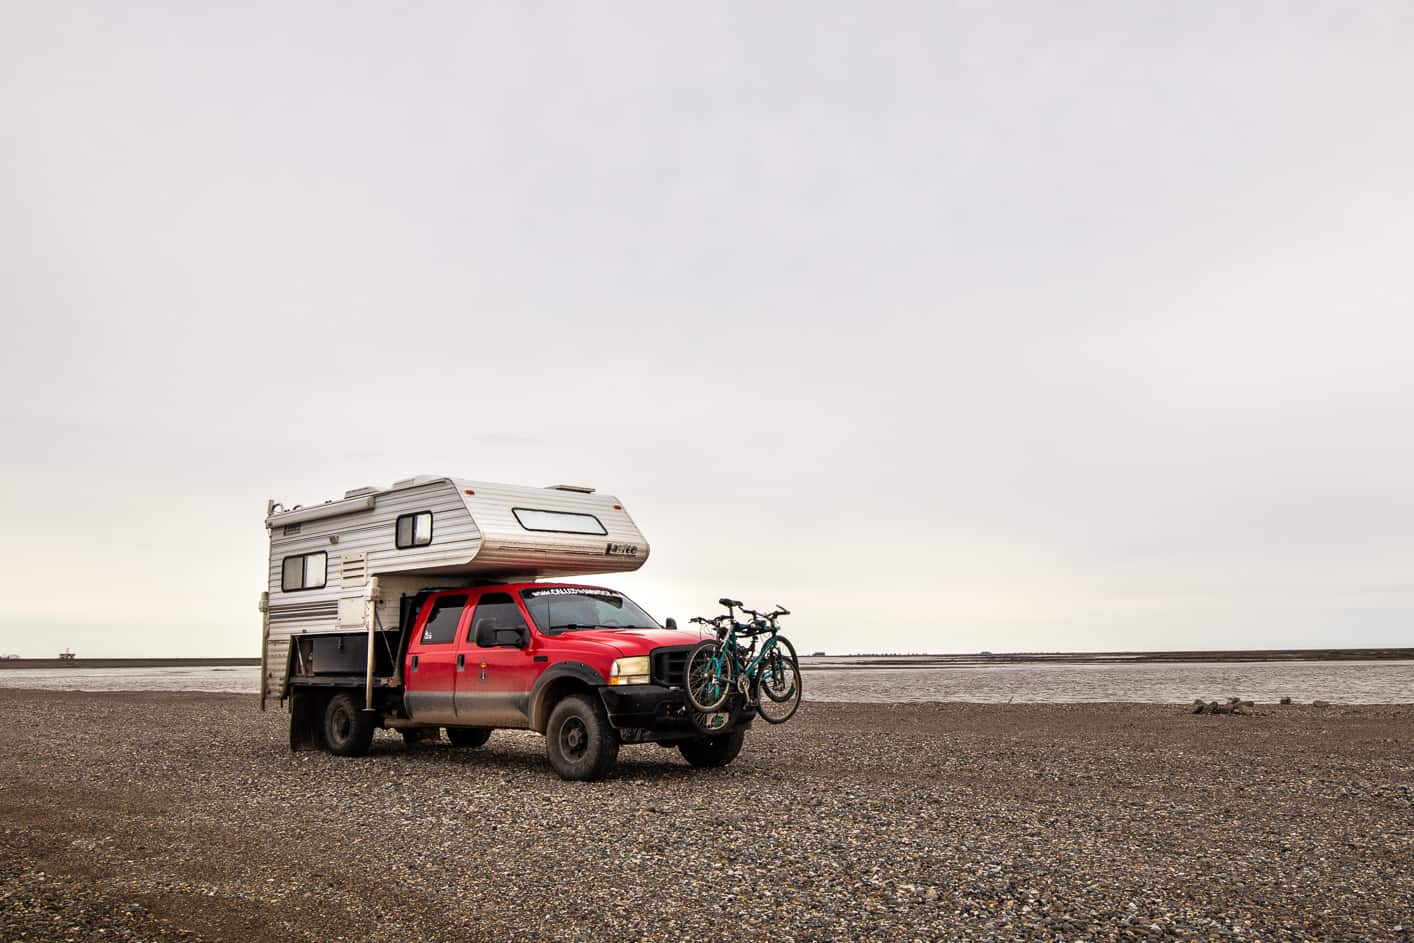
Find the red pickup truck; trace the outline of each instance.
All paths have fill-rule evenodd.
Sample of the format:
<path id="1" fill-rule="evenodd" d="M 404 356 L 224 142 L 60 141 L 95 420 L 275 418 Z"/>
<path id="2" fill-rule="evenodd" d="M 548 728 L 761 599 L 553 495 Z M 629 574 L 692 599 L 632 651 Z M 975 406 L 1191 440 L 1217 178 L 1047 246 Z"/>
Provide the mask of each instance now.
<path id="1" fill-rule="evenodd" d="M 356 756 L 369 751 L 375 728 L 398 729 L 411 747 L 443 730 L 453 747 L 475 748 L 485 744 L 495 729 L 528 729 L 544 735 L 549 763 L 563 779 L 599 779 L 614 766 L 621 743 L 652 743 L 675 748 L 693 766 L 723 766 L 736 758 L 755 713 L 748 707 L 712 716 L 693 713 L 682 690 L 686 653 L 700 638 L 698 633 L 678 631 L 671 618 L 666 629 L 623 594 L 607 588 L 567 583 L 524 582 L 422 591 L 405 600 L 398 630 L 375 633 L 372 659 L 361 636 L 316 636 L 296 638 L 288 689 L 292 704 L 291 747 L 319 746 L 337 755 Z M 371 707 L 365 694 L 364 662 L 377 667 L 370 675 Z"/>

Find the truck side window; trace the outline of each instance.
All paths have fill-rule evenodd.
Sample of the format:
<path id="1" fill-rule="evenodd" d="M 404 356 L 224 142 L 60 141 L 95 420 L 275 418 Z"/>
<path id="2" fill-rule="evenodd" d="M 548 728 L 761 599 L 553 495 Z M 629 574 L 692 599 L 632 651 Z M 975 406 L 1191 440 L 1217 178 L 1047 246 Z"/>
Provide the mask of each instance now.
<path id="1" fill-rule="evenodd" d="M 467 601 L 467 595 L 442 597 L 435 601 L 424 626 L 420 641 L 424 644 L 447 644 L 454 640 L 457 626 Z"/>
<path id="2" fill-rule="evenodd" d="M 474 641 L 478 647 L 494 647 L 498 644 L 496 636 L 497 630 L 509 630 L 528 635 L 528 628 L 520 611 L 511 595 L 507 593 L 486 593 L 479 600 L 468 635 L 468 641 Z"/>

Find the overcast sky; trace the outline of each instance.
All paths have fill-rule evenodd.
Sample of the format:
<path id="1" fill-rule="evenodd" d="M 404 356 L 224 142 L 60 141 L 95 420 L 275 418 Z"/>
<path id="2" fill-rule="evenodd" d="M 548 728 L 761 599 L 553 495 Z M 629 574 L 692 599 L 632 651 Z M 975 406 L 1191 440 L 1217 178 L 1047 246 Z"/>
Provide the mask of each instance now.
<path id="1" fill-rule="evenodd" d="M 0 653 L 257 655 L 266 561 L 265 499 L 306 504 L 421 472 L 527 484 L 584 483 L 621 496 L 653 546 L 642 572 L 610 579 L 661 617 L 713 613 L 718 595 L 793 608 L 788 629 L 803 651 L 1077 650 L 1414 645 L 1414 4 L 1399 3 L 389 4 L 3 3 L 0 7 L 0 516 Z"/>

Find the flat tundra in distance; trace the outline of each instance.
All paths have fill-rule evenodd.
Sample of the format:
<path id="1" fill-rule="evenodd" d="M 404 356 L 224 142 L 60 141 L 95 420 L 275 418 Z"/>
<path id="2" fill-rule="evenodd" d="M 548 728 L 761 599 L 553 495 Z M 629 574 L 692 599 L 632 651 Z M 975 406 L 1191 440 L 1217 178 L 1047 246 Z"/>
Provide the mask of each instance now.
<path id="1" fill-rule="evenodd" d="M 319 747 L 344 757 L 367 753 L 375 728 L 398 729 L 410 745 L 443 729 L 454 747 L 479 747 L 499 728 L 531 729 L 544 735 L 549 763 L 565 779 L 597 779 L 612 769 L 621 743 L 654 743 L 678 749 L 693 766 L 723 766 L 736 757 L 756 712 L 747 705 L 712 715 L 693 711 L 682 692 L 685 654 L 701 637 L 656 621 L 623 594 L 604 587 L 559 581 L 565 577 L 638 570 L 650 547 L 618 499 L 577 486 L 523 487 L 420 475 L 384 489 L 360 488 L 320 505 L 287 508 L 270 501 L 265 519 L 270 540 L 268 592 L 262 594 L 262 711 L 272 700 L 289 706 L 291 749 Z"/>

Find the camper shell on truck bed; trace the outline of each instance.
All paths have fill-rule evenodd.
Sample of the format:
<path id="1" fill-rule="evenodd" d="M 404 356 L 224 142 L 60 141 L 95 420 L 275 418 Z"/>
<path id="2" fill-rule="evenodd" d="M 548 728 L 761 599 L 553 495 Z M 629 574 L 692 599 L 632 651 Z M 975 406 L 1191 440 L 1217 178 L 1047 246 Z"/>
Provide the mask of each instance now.
<path id="1" fill-rule="evenodd" d="M 319 747 L 337 755 L 360 756 L 371 748 L 375 728 L 398 730 L 410 748 L 443 735 L 456 748 L 479 748 L 497 728 L 529 729 L 544 734 L 548 760 L 565 779 L 596 779 L 609 772 L 623 743 L 675 747 L 694 766 L 723 766 L 737 756 L 757 708 L 735 701 L 713 712 L 692 711 L 684 692 L 688 651 L 705 643 L 699 633 L 679 631 L 671 618 L 663 626 L 623 594 L 607 587 L 553 581 L 562 577 L 638 570 L 650 547 L 618 499 L 577 486 L 523 487 L 422 475 L 383 489 L 357 488 L 340 499 L 309 507 L 266 506 L 270 544 L 268 587 L 262 594 L 262 710 L 271 699 L 289 705 L 291 749 Z"/>
<path id="2" fill-rule="evenodd" d="M 348 491 L 342 499 L 288 508 L 271 500 L 265 520 L 270 540 L 268 592 L 263 596 L 262 710 L 269 698 L 284 699 L 292 672 L 321 675 L 365 674 L 369 681 L 395 679 L 397 652 L 390 646 L 418 595 L 436 589 L 638 570 L 648 558 L 649 545 L 618 498 L 578 486 L 529 487 L 425 475 L 402 480 L 385 489 L 367 487 Z M 291 638 L 308 636 L 312 637 L 299 652 L 291 647 Z M 313 664 L 299 664 L 300 655 L 312 655 Z"/>

